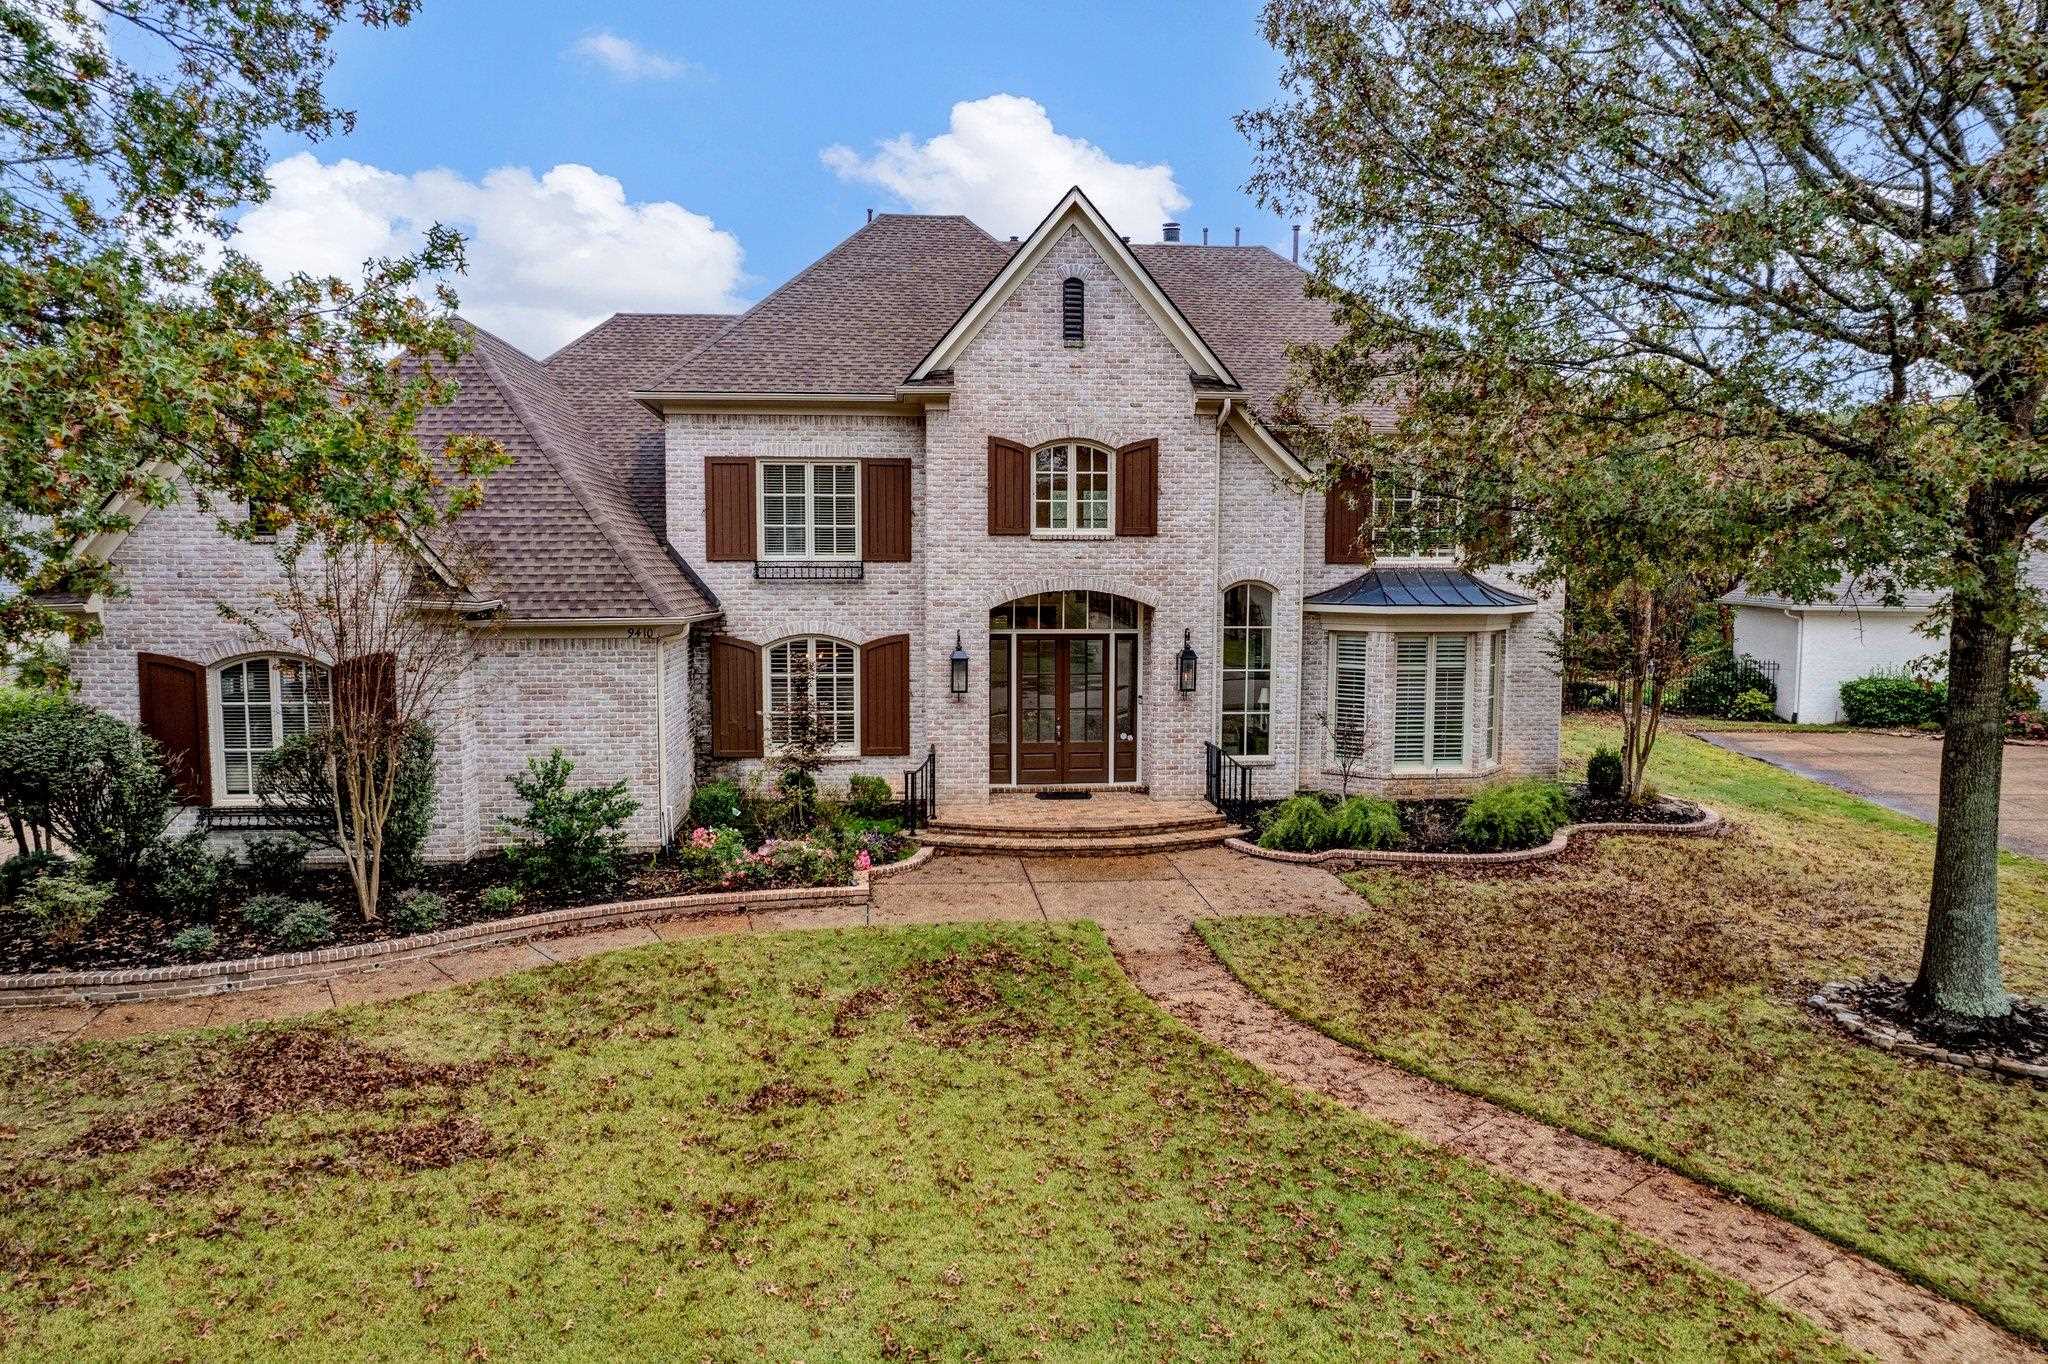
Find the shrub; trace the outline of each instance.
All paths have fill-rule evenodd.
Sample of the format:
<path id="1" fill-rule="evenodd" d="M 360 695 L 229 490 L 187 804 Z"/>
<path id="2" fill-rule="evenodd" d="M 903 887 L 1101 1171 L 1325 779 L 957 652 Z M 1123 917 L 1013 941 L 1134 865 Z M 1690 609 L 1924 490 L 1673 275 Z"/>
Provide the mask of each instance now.
<path id="1" fill-rule="evenodd" d="M 712 829 L 701 826 L 693 830 L 688 840 L 678 851 L 678 857 L 685 870 L 696 879 L 724 884 L 740 878 L 752 865 L 744 838 L 737 829 L 730 827 Z"/>
<path id="2" fill-rule="evenodd" d="M 77 869 L 37 877 L 26 886 L 16 902 L 18 910 L 28 922 L 30 932 L 50 943 L 62 945 L 74 943 L 104 910 L 112 897 L 112 887 L 91 880 Z"/>
<path id="3" fill-rule="evenodd" d="M 1260 846 L 1270 849 L 1297 852 L 1314 852 L 1330 847 L 1336 839 L 1336 823 L 1321 799 L 1311 795 L 1298 795 L 1281 802 L 1271 813 L 1259 840 Z"/>
<path id="4" fill-rule="evenodd" d="M 417 878 L 423 865 L 422 848 L 431 829 L 437 774 L 434 735 L 422 725 L 413 725 L 405 735 L 398 759 L 400 766 L 383 832 L 380 881 L 386 887 L 402 886 Z M 322 846 L 340 847 L 333 816 L 334 794 L 327 778 L 321 735 L 312 734 L 288 740 L 262 760 L 265 804 L 314 817 L 305 824 L 309 834 Z"/>
<path id="5" fill-rule="evenodd" d="M 268 891 L 284 891 L 296 885 L 303 875 L 305 863 L 311 848 L 309 841 L 296 834 L 286 833 L 278 836 L 257 836 L 246 841 L 240 850 L 240 870 L 242 878 L 252 887 Z"/>
<path id="6" fill-rule="evenodd" d="M 526 773 L 509 778 L 515 791 L 526 804 L 526 813 L 502 821 L 501 828 L 515 840 L 505 853 L 522 885 L 529 889 L 559 894 L 607 889 L 619 880 L 625 822 L 640 806 L 628 796 L 625 782 L 571 791 L 567 783 L 575 765 L 557 748 L 545 759 L 529 758 Z"/>
<path id="7" fill-rule="evenodd" d="M 307 950 L 330 942 L 334 937 L 334 914 L 328 906 L 312 901 L 295 901 L 276 925 L 272 935 L 278 944 L 290 950 Z"/>
<path id="8" fill-rule="evenodd" d="M 688 823 L 692 828 L 705 827 L 738 826 L 742 821 L 744 810 L 741 790 L 737 783 L 730 780 L 718 780 L 698 785 L 692 793 L 688 811 Z"/>
<path id="9" fill-rule="evenodd" d="M 1491 786 L 1480 791 L 1469 804 L 1458 827 L 1458 839 L 1464 846 L 1479 851 L 1505 851 L 1534 847 L 1545 843 L 1569 818 L 1565 790 L 1555 782 L 1533 779 Z"/>
<path id="10" fill-rule="evenodd" d="M 230 864 L 211 850 L 206 835 L 196 829 L 179 838 L 160 843 L 147 854 L 142 865 L 142 878 L 150 902 L 157 908 L 185 914 L 208 914 L 217 902 Z"/>
<path id="11" fill-rule="evenodd" d="M 849 809 L 853 815 L 866 819 L 881 818 L 899 806 L 887 779 L 870 775 L 857 774 L 850 777 Z"/>
<path id="12" fill-rule="evenodd" d="M 1909 727 L 1943 723 L 1946 715 L 1946 689 L 1943 683 L 1923 680 L 1903 673 L 1875 673 L 1841 684 L 1840 697 L 1845 720 L 1854 726 Z"/>
<path id="13" fill-rule="evenodd" d="M 386 916 L 389 924 L 401 934 L 414 934 L 430 932 L 440 926 L 446 915 L 446 902 L 440 895 L 416 889 L 404 892 L 397 896 Z"/>
<path id="14" fill-rule="evenodd" d="M 479 897 L 480 905 L 491 914 L 502 914 L 508 912 L 519 904 L 522 898 L 522 893 L 517 887 L 509 885 L 494 885 L 484 890 Z"/>
<path id="15" fill-rule="evenodd" d="M 1586 780 L 1589 797 L 1601 800 L 1615 800 L 1621 796 L 1625 777 L 1623 763 L 1617 750 L 1604 746 L 1596 749 L 1587 761 Z"/>
<path id="16" fill-rule="evenodd" d="M 244 902 L 239 909 L 239 916 L 246 925 L 260 933 L 270 934 L 297 903 L 291 896 L 275 893 L 268 893 L 255 896 Z"/>
<path id="17" fill-rule="evenodd" d="M 45 825 L 102 878 L 133 884 L 145 854 L 160 841 L 177 811 L 155 744 L 132 727 L 112 717 L 69 701 L 25 708 L 0 729 L 0 807 L 30 823 Z"/>
<path id="18" fill-rule="evenodd" d="M 1405 840 L 1396 808 L 1391 801 L 1368 796 L 1354 796 L 1344 801 L 1333 814 L 1334 845 L 1347 848 L 1381 850 L 1397 847 Z"/>
<path id="19" fill-rule="evenodd" d="M 822 886 L 844 884 L 850 880 L 854 855 L 811 839 L 790 839 L 767 842 L 751 856 L 758 869 L 754 878 L 775 885 Z"/>
<path id="20" fill-rule="evenodd" d="M 1719 651 L 1700 662 L 1684 677 L 1667 700 L 1667 709 L 1676 714 L 1733 718 L 1733 707 L 1738 697 L 1748 691 L 1761 691 L 1768 702 L 1775 699 L 1776 687 L 1765 670 L 1751 656 Z"/>
<path id="21" fill-rule="evenodd" d="M 1772 697 L 1760 689 L 1751 688 L 1743 691 L 1733 698 L 1726 711 L 1726 718 L 1739 721 L 1762 721 L 1774 719 L 1776 715 Z"/>
<path id="22" fill-rule="evenodd" d="M 217 949 L 218 939 L 215 929 L 207 925 L 195 924 L 183 929 L 170 940 L 169 949 L 175 955 L 189 959 L 203 958 L 213 953 Z"/>
<path id="23" fill-rule="evenodd" d="M 61 871 L 70 864 L 59 854 L 46 850 L 35 850 L 16 854 L 0 864 L 0 898 L 10 902 L 16 900 L 27 885 L 38 878 Z"/>
<path id="24" fill-rule="evenodd" d="M 45 746 L 36 740 L 33 733 L 50 720 L 52 713 L 66 708 L 62 698 L 40 690 L 8 686 L 0 687 L 0 813 L 6 816 L 15 845 L 29 851 L 46 850 L 51 837 L 48 825 L 48 788 L 51 771 Z"/>

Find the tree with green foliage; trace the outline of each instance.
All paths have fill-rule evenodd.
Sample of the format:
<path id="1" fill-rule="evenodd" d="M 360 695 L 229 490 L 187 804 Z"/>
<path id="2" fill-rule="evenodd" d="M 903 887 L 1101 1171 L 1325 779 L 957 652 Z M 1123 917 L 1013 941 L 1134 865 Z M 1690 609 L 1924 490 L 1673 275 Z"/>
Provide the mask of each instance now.
<path id="1" fill-rule="evenodd" d="M 1302 356 L 1303 391 L 1328 403 L 1399 397 L 1407 414 L 1387 442 L 1422 452 L 1452 436 L 1475 448 L 1515 442 L 1532 429 L 1569 435 L 1612 423 L 1613 385 L 1627 385 L 1626 421 L 1657 426 L 1699 483 L 1752 478 L 1755 462 L 1718 467 L 1726 449 L 1775 451 L 1811 477 L 1786 495 L 1803 531 L 1787 549 L 1796 566 L 1882 572 L 1889 587 L 1932 586 L 1948 597 L 1950 695 L 1928 924 L 1915 998 L 1930 1016 L 2001 1017 L 2011 1009 L 1998 962 L 1997 830 L 2004 692 L 2016 642 L 2041 631 L 2041 604 L 2025 589 L 2020 564 L 2047 509 L 2048 247 L 2041 202 L 2048 175 L 2048 19 L 2039 0 L 1840 0 L 1757 6 L 1742 0 L 1535 0 L 1485 7 L 1454 0 L 1270 0 L 1265 31 L 1284 61 L 1282 98 L 1241 120 L 1260 157 L 1252 188 L 1269 204 L 1312 215 L 1312 290 L 1333 303 L 1343 336 Z"/>
<path id="2" fill-rule="evenodd" d="M 127 525 L 129 504 L 164 505 L 182 483 L 204 504 L 256 502 L 277 522 L 333 534 L 391 537 L 416 532 L 468 506 L 502 453 L 491 439 L 456 437 L 444 451 L 423 452 L 411 431 L 421 410 L 453 396 L 448 368 L 468 346 L 448 290 L 429 281 L 463 267 L 462 238 L 436 225 L 413 255 L 366 262 L 362 279 L 271 278 L 226 245 L 235 212 L 266 198 L 270 138 L 321 139 L 352 128 L 353 115 L 328 103 L 324 87 L 338 24 L 385 27 L 409 21 L 415 0 L 0 0 L 0 577 L 23 589 L 0 600 L 0 648 L 92 624 L 54 611 L 37 594 L 85 595 L 119 589 L 108 566 L 70 551 L 97 534 Z"/>

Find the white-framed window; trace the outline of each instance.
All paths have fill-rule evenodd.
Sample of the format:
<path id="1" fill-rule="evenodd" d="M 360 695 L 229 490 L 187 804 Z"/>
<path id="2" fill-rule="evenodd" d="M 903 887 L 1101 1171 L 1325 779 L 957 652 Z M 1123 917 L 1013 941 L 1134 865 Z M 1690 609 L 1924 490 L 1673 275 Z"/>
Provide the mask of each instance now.
<path id="1" fill-rule="evenodd" d="M 1113 462 L 1109 450 L 1089 445 L 1061 443 L 1038 450 L 1033 455 L 1033 533 L 1107 534 L 1111 531 L 1112 475 Z"/>
<path id="2" fill-rule="evenodd" d="M 214 732 L 215 788 L 226 800 L 255 800 L 259 792 L 261 759 L 289 740 L 331 725 L 331 681 L 328 669 L 305 660 L 286 656 L 260 656 L 237 660 L 217 668 L 214 674 Z"/>
<path id="3" fill-rule="evenodd" d="M 1494 631 L 1489 637 L 1484 712 L 1486 726 L 1484 756 L 1488 763 L 1500 762 L 1506 673 L 1506 631 Z"/>
<path id="4" fill-rule="evenodd" d="M 1222 696 L 1219 743 L 1224 752 L 1239 756 L 1270 756 L 1272 680 L 1272 598 L 1269 589 L 1246 582 L 1229 587 L 1223 597 Z"/>
<path id="5" fill-rule="evenodd" d="M 768 741 L 777 747 L 788 743 L 802 713 L 813 704 L 823 719 L 823 727 L 831 733 L 833 750 L 852 753 L 857 747 L 857 654 L 853 646 L 826 636 L 788 638 L 769 647 L 765 652 Z"/>
<path id="6" fill-rule="evenodd" d="M 1449 509 L 1438 495 L 1419 486 L 1413 479 L 1390 472 L 1379 472 L 1374 479 L 1373 542 L 1381 557 L 1448 559 L 1454 557 L 1457 547 Z"/>
<path id="7" fill-rule="evenodd" d="M 1329 758 L 1333 766 L 1342 766 L 1347 757 L 1354 761 L 1363 754 L 1368 728 L 1368 715 L 1371 698 L 1371 654 L 1369 637 L 1361 634 L 1336 634 L 1331 637 L 1332 682 L 1328 730 Z"/>
<path id="8" fill-rule="evenodd" d="M 764 462 L 759 466 L 760 554 L 764 560 L 851 560 L 859 558 L 858 527 L 858 465 L 851 462 Z"/>
<path id="9" fill-rule="evenodd" d="M 1468 720 L 1471 638 L 1463 634 L 1402 634 L 1395 637 L 1395 701 L 1393 766 L 1397 769 L 1456 769 L 1466 767 L 1468 756 Z"/>

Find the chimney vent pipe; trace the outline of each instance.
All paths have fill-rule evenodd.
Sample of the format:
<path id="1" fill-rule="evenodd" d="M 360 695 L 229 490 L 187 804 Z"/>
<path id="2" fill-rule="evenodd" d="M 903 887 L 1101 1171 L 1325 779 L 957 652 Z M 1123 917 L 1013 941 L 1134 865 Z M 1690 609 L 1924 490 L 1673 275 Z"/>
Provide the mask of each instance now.
<path id="1" fill-rule="evenodd" d="M 1300 234 L 1301 229 L 1299 223 L 1293 226 L 1293 241 L 1291 259 L 1298 264 L 1299 256 Z"/>
<path id="2" fill-rule="evenodd" d="M 1181 225 L 1174 221 L 1167 221 L 1162 226 L 1162 241 L 1170 243 L 1178 243 L 1181 239 Z"/>

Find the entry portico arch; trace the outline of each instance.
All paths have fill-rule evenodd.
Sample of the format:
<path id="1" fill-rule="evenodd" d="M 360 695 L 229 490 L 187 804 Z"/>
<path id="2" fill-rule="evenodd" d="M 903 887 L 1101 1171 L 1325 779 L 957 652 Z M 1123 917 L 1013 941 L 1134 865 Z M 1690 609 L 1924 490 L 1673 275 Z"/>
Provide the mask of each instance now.
<path id="1" fill-rule="evenodd" d="M 997 604 L 989 611 L 990 700 L 989 731 L 989 780 L 992 786 L 1131 784 L 1139 781 L 1139 683 L 1149 607 L 1136 599 L 1104 591 L 1070 587 L 1036 592 Z"/>

